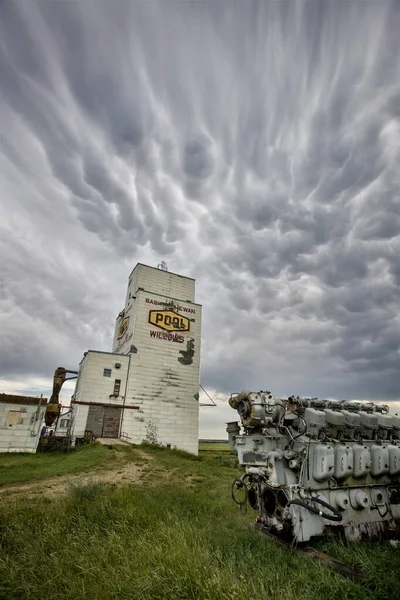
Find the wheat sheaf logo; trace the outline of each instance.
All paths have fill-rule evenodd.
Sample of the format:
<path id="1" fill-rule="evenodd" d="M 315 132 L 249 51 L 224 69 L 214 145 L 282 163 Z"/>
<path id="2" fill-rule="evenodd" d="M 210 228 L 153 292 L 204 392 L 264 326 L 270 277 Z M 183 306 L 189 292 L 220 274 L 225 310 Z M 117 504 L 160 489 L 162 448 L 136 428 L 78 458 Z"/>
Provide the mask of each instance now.
<path id="1" fill-rule="evenodd" d="M 118 340 L 122 338 L 128 330 L 130 317 L 125 317 L 122 321 L 118 330 L 117 340 L 118 338 Z"/>

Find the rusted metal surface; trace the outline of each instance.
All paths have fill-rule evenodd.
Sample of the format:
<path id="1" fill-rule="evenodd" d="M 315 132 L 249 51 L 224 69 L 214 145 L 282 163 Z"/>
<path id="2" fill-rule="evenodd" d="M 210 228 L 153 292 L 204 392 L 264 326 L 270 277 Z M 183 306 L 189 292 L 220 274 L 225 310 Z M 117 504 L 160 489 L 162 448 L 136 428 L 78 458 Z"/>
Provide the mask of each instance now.
<path id="1" fill-rule="evenodd" d="M 55 371 L 53 381 L 53 389 L 52 394 L 50 400 L 50 404 L 57 404 L 59 399 L 59 394 L 63 384 L 66 380 L 67 370 L 62 367 L 58 367 Z"/>
<path id="2" fill-rule="evenodd" d="M 68 370 L 63 367 L 58 367 L 55 371 L 53 381 L 53 389 L 52 394 L 50 400 L 50 404 L 53 403 L 55 404 L 59 402 L 59 395 L 64 382 L 68 380 L 75 379 L 79 371 Z M 67 374 L 72 374 L 72 377 L 67 377 Z"/>
<path id="3" fill-rule="evenodd" d="M 268 538 L 273 539 L 276 543 L 285 548 L 296 553 L 308 556 L 323 564 L 329 568 L 339 573 L 343 576 L 359 582 L 364 582 L 364 575 L 360 569 L 344 563 L 326 553 L 320 551 L 310 546 L 297 546 L 273 534 L 261 524 L 255 522 L 254 528 Z"/>
<path id="4" fill-rule="evenodd" d="M 137 405 L 133 405 L 113 404 L 109 404 L 107 405 L 103 403 L 99 402 L 83 401 L 79 401 L 73 400 L 70 405 L 76 404 L 80 405 L 99 406 L 107 407 L 107 406 L 119 408 L 123 408 L 124 410 L 131 409 L 136 410 L 140 410 L 141 407 Z"/>
<path id="5" fill-rule="evenodd" d="M 61 410 L 61 407 L 59 403 L 59 395 L 62 387 L 65 381 L 72 379 L 76 379 L 78 372 L 65 369 L 64 367 L 59 367 L 54 371 L 53 384 L 53 388 L 49 403 L 46 409 L 45 421 L 47 426 L 51 426 L 55 422 L 59 415 Z M 67 377 L 67 374 L 72 374 L 72 377 Z"/>
<path id="6" fill-rule="evenodd" d="M 46 409 L 46 413 L 45 418 L 46 426 L 50 426 L 55 422 L 59 415 L 61 411 L 61 405 L 58 403 L 48 403 Z"/>
<path id="7" fill-rule="evenodd" d="M 25 396 L 13 395 L 2 393 L 0 395 L 0 403 L 16 404 L 25 405 L 46 405 L 49 399 L 45 398 Z"/>
<path id="8" fill-rule="evenodd" d="M 362 572 L 357 568 L 346 564 L 323 552 L 319 551 L 312 547 L 307 546 L 307 547 L 299 549 L 300 553 L 303 553 L 324 564 L 331 569 L 332 569 L 344 576 L 360 582 L 364 581 L 364 576 Z"/>

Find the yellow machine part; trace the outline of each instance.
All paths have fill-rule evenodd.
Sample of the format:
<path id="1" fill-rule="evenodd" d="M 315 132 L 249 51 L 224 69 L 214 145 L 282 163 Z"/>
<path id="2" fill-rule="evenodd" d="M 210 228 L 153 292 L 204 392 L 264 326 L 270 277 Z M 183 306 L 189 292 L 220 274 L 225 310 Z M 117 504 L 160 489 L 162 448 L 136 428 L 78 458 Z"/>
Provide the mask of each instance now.
<path id="1" fill-rule="evenodd" d="M 57 403 L 52 403 L 47 405 L 45 418 L 46 426 L 50 426 L 55 422 L 59 415 L 61 410 L 61 405 Z"/>

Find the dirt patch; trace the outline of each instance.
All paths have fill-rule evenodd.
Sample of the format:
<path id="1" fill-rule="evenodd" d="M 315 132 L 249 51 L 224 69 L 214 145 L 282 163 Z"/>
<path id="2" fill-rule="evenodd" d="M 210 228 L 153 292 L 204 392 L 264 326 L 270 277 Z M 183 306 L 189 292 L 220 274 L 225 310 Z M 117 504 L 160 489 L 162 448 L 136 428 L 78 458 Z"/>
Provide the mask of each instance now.
<path id="1" fill-rule="evenodd" d="M 135 451 L 138 456 L 143 459 L 150 460 L 154 460 L 154 456 L 151 455 L 142 450 L 136 448 Z"/>
<path id="2" fill-rule="evenodd" d="M 48 497 L 54 497 L 63 493 L 72 485 L 84 485 L 88 483 L 108 483 L 125 485 L 131 483 L 139 484 L 143 468 L 133 463 L 127 463 L 123 465 L 118 465 L 116 469 L 103 471 L 99 470 L 86 473 L 82 473 L 71 475 L 66 475 L 23 484 L 14 484 L 0 488 L 0 496 L 4 498 L 14 497 L 23 494 L 29 497 L 33 496 L 42 495 Z"/>
<path id="3" fill-rule="evenodd" d="M 98 443 L 102 445 L 105 445 L 120 446 L 120 445 L 129 447 L 130 445 L 129 443 L 119 439 L 113 438 L 97 438 L 95 443 Z"/>

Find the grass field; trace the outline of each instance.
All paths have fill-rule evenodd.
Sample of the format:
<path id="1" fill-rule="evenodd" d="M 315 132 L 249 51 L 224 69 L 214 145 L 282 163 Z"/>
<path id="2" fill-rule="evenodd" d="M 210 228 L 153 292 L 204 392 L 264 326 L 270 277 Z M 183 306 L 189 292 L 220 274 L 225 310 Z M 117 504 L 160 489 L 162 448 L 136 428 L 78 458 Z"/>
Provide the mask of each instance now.
<path id="1" fill-rule="evenodd" d="M 205 453 L 209 452 L 216 453 L 227 453 L 231 452 L 228 442 L 224 443 L 216 443 L 208 442 L 206 443 L 200 443 L 199 445 L 199 449 L 200 453 Z"/>
<path id="2" fill-rule="evenodd" d="M 3 483 L 0 510 L 0 599 L 52 599 L 213 600 L 254 600 L 271 598 L 311 600 L 393 600 L 400 597 L 400 551 L 385 543 L 370 543 L 347 546 L 338 542 L 326 541 L 320 548 L 365 570 L 366 583 L 362 585 L 350 581 L 307 558 L 301 557 L 260 536 L 250 526 L 255 514 L 242 516 L 230 499 L 230 482 L 238 474 L 229 452 L 216 453 L 214 448 L 202 448 L 199 458 L 181 452 L 145 445 L 138 447 L 111 447 L 94 445 L 66 455 L 0 456 L 0 471 Z M 35 495 L 13 493 L 22 485 L 44 486 L 48 477 L 58 477 L 69 482 L 79 471 L 93 472 L 93 480 L 85 485 L 69 483 L 61 494 L 51 497 L 40 491 Z M 96 482 L 96 477 L 109 472 L 134 467 L 135 479 L 117 484 Z"/>
<path id="3" fill-rule="evenodd" d="M 96 444 L 78 449 L 74 452 L 65 454 L 61 453 L 15 454 L 0 454 L 0 486 L 31 481 L 37 481 L 45 479 L 49 477 L 59 476 L 83 472 L 92 472 L 98 469 L 111 468 L 113 464 L 113 458 L 107 447 L 99 444 Z M 119 446 L 115 449 L 126 448 L 123 446 Z"/>

